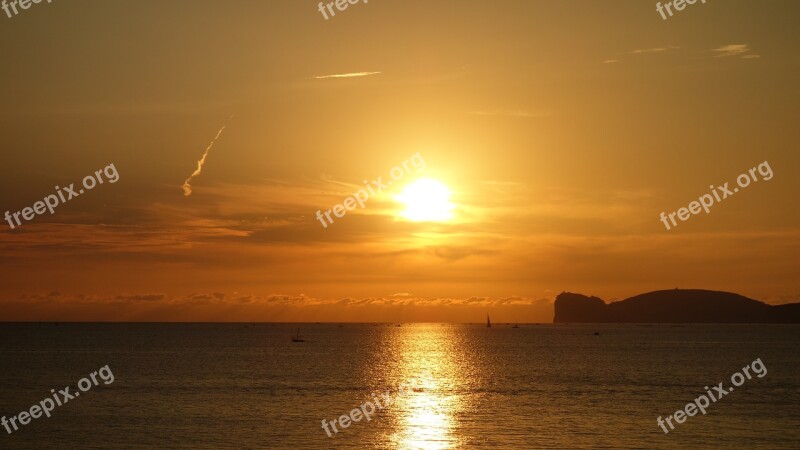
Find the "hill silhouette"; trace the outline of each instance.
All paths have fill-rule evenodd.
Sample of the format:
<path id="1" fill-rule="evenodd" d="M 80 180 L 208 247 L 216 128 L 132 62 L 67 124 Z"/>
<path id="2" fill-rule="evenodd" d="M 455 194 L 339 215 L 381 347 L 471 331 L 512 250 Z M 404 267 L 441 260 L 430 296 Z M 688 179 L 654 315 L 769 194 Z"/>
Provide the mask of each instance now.
<path id="1" fill-rule="evenodd" d="M 733 293 L 707 290 L 674 289 L 650 292 L 608 304 L 598 297 L 590 297 L 580 294 L 564 292 L 556 297 L 554 323 L 800 323 L 800 303 L 781 305 L 771 305 Z"/>

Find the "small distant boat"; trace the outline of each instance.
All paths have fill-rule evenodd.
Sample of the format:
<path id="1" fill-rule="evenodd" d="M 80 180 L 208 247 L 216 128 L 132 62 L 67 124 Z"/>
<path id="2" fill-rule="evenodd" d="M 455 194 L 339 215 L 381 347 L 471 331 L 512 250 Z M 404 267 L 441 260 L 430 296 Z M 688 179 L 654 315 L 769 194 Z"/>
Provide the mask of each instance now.
<path id="1" fill-rule="evenodd" d="M 292 337 L 292 342 L 301 342 L 299 343 L 305 342 L 305 340 L 301 338 L 299 332 L 299 328 L 298 328 L 295 336 Z"/>
<path id="2" fill-rule="evenodd" d="M 519 327 L 518 323 L 515 323 L 512 328 L 519 328 Z"/>
<path id="3" fill-rule="evenodd" d="M 592 335 L 597 336 L 598 336 L 601 334 L 597 331 Z"/>
<path id="4" fill-rule="evenodd" d="M 492 325 L 491 324 L 490 319 L 488 313 L 487 316 L 487 325 L 485 325 L 489 328 L 491 328 Z"/>

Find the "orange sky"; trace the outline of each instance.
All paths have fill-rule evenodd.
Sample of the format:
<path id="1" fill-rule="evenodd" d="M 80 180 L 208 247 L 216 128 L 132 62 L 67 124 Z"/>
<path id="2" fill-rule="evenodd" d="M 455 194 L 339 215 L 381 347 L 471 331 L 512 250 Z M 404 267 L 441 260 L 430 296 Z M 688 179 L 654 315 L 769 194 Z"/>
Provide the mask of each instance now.
<path id="1" fill-rule="evenodd" d="M 482 321 L 489 312 L 495 321 L 552 321 L 552 299 L 564 290 L 618 300 L 646 291 L 676 287 L 726 290 L 773 303 L 800 301 L 800 214 L 797 209 L 799 114 L 797 1 L 715 1 L 693 5 L 664 22 L 655 10 L 655 1 L 418 1 L 358 3 L 326 21 L 311 0 L 285 2 L 177 0 L 168 2 L 58 2 L 37 5 L 10 19 L 0 14 L 1 212 L 16 212 L 113 162 L 120 181 L 102 185 L 14 229 L 0 227 L 0 320 Z M 409 222 L 395 196 L 422 176 L 443 182 L 452 193 L 453 218 L 437 222 Z M 756 183 L 667 232 L 659 219 L 661 211 L 672 212 L 767 160 L 775 177 Z M 413 170 L 383 193 L 323 229 L 315 214 L 333 207 L 363 186 L 363 180 L 389 179 L 390 170 L 418 153 L 425 161 L 424 172 Z M 181 187 L 222 125 L 226 127 L 209 152 L 201 174 L 191 180 L 192 194 L 184 197 Z"/>

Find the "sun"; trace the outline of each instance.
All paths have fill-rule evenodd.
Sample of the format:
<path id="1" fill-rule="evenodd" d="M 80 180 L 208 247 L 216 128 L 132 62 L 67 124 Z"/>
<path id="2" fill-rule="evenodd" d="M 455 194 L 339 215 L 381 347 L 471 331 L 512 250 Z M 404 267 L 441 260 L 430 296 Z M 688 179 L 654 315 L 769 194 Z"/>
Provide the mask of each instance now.
<path id="1" fill-rule="evenodd" d="M 439 222 L 448 220 L 453 216 L 452 211 L 455 206 L 450 201 L 451 192 L 445 184 L 440 181 L 428 178 L 424 178 L 416 181 L 406 186 L 400 194 L 394 198 L 405 205 L 405 210 L 400 213 L 400 216 L 412 221 L 419 222 Z"/>

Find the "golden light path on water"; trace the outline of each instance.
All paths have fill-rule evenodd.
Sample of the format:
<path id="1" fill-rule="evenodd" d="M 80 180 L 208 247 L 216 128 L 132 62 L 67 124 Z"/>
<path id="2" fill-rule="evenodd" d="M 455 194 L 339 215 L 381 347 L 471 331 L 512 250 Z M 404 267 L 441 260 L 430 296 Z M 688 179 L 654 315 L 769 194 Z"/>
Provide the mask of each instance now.
<path id="1" fill-rule="evenodd" d="M 463 398 L 458 392 L 457 387 L 466 385 L 460 366 L 464 360 L 459 358 L 462 350 L 457 347 L 456 333 L 451 327 L 429 324 L 421 324 L 400 328 L 394 337 L 398 358 L 392 378 L 409 384 L 410 388 L 404 390 L 394 400 L 392 411 L 396 414 L 395 429 L 390 439 L 394 448 L 439 450 L 459 447 L 457 415 L 465 407 Z"/>

